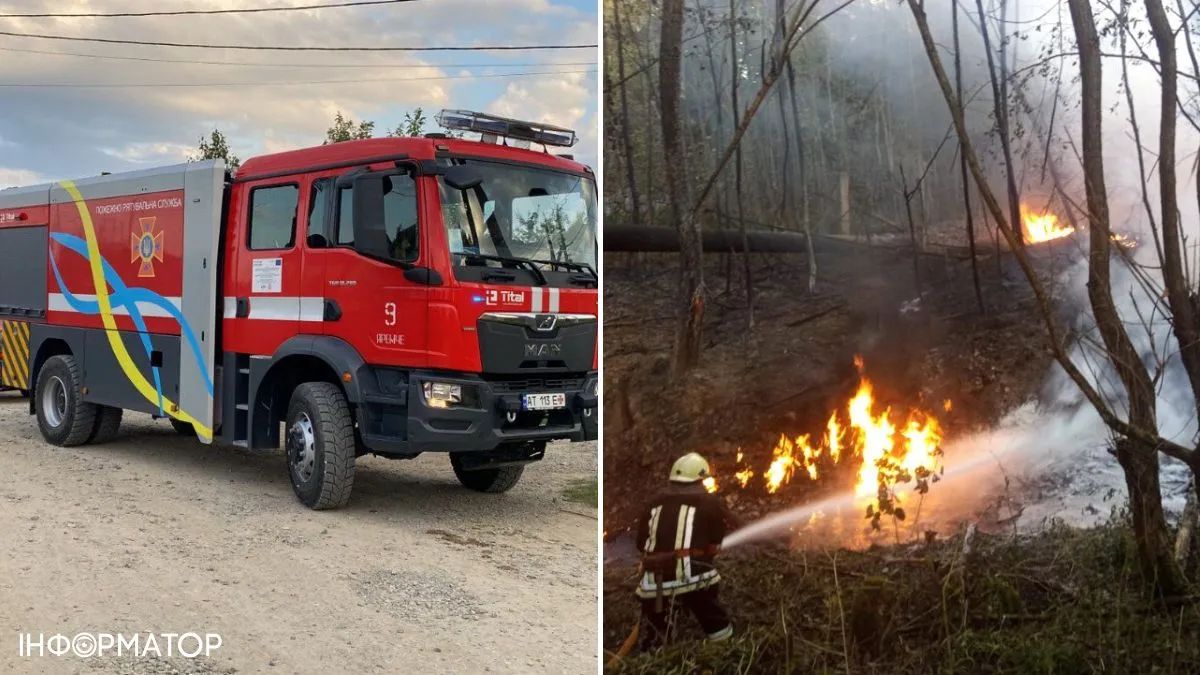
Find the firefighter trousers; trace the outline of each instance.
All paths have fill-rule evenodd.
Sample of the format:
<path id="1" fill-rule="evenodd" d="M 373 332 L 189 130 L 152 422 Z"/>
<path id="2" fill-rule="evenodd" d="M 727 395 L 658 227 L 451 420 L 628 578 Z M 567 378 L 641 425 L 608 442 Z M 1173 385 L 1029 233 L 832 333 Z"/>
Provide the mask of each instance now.
<path id="1" fill-rule="evenodd" d="M 641 637 L 640 641 L 642 650 L 654 649 L 666 643 L 676 628 L 680 608 L 686 608 L 697 620 L 709 640 L 724 640 L 732 636 L 733 630 L 727 613 L 719 603 L 718 596 L 719 583 L 703 589 L 661 598 L 661 604 L 654 598 L 641 598 L 642 610 Z"/>

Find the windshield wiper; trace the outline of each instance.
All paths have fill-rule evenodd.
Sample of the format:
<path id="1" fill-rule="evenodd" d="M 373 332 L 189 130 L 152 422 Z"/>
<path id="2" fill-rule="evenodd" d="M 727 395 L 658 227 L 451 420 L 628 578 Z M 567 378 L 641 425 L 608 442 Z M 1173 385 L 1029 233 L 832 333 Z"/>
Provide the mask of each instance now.
<path id="1" fill-rule="evenodd" d="M 457 252 L 452 252 L 452 255 L 485 260 L 489 260 L 522 266 L 529 270 L 538 282 L 539 287 L 548 285 L 548 281 L 540 269 L 536 266 L 535 261 L 519 258 L 477 253 Z"/>
<path id="2" fill-rule="evenodd" d="M 532 259 L 531 262 L 548 265 L 555 267 L 561 267 L 570 271 L 574 270 L 590 274 L 593 278 L 598 279 L 598 274 L 591 266 L 586 263 L 578 263 L 570 261 L 544 260 Z"/>

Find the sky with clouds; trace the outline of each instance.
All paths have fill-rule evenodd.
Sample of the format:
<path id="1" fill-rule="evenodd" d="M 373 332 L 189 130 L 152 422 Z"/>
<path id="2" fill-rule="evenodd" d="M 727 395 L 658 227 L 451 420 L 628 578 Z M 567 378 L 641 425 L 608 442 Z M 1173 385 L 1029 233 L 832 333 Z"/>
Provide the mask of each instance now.
<path id="1" fill-rule="evenodd" d="M 0 188 L 183 162 L 202 136 L 219 127 L 239 157 L 320 144 L 337 110 L 356 120 L 374 120 L 377 136 L 398 125 L 405 113 L 421 106 L 429 117 L 444 107 L 479 110 L 578 129 L 581 142 L 572 150 L 578 159 L 595 166 L 598 148 L 596 49 L 490 52 L 286 52 L 192 49 L 71 42 L 0 36 Z M 403 46 L 593 44 L 597 41 L 597 3 L 593 0 L 417 0 L 390 5 L 286 12 L 177 17 L 101 18 L 0 18 L 0 31 L 145 41 L 298 46 Z M 185 10 L 320 4 L 321 0 L 0 0 L 0 14 Z M 129 59 L 220 62 L 186 63 Z"/>

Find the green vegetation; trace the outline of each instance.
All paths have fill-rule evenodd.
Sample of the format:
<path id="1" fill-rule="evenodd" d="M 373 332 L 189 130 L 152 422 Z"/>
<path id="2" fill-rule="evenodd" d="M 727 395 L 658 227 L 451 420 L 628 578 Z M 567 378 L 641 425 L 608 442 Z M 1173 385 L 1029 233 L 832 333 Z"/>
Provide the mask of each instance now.
<path id="1" fill-rule="evenodd" d="M 612 670 L 631 673 L 781 673 L 785 672 L 976 673 L 1200 672 L 1200 587 L 1184 597 L 1157 604 L 1147 600 L 1128 523 L 1118 522 L 1085 531 L 1058 526 L 1032 537 L 975 536 L 971 552 L 963 554 L 963 537 L 927 544 L 852 552 L 807 552 L 758 547 L 732 551 L 722 562 L 723 597 L 733 616 L 737 636 L 725 643 L 705 643 L 690 617 L 683 618 L 680 638 L 659 653 L 630 655 Z M 628 634 L 638 613 L 631 591 L 631 568 L 606 575 L 605 647 L 614 650 Z"/>
<path id="2" fill-rule="evenodd" d="M 562 496 L 569 501 L 589 506 L 593 508 L 598 508 L 598 482 L 596 477 L 585 479 L 576 479 L 571 481 L 562 491 Z"/>
<path id="3" fill-rule="evenodd" d="M 227 139 L 219 130 L 214 129 L 208 138 L 201 137 L 198 142 L 198 154 L 194 156 L 189 156 L 187 161 L 201 161 L 211 159 L 225 159 L 226 166 L 232 171 L 236 171 L 240 165 L 240 159 L 231 153 Z"/>

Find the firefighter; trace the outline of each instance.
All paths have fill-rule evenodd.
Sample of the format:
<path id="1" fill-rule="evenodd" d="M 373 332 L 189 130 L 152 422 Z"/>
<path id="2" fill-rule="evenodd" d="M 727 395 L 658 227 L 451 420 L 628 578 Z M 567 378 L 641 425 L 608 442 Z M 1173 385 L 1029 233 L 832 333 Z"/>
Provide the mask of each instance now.
<path id="1" fill-rule="evenodd" d="M 711 474 L 708 462 L 698 453 L 690 453 L 678 459 L 671 467 L 668 487 L 647 506 L 640 517 L 637 542 L 642 552 L 642 576 L 636 591 L 642 605 L 641 645 L 644 650 L 661 646 L 670 637 L 680 605 L 690 611 L 711 641 L 724 640 L 732 636 L 733 629 L 727 614 L 718 601 L 719 574 L 713 562 L 727 530 L 736 529 L 739 523 L 720 498 L 707 492 L 703 483 Z"/>

